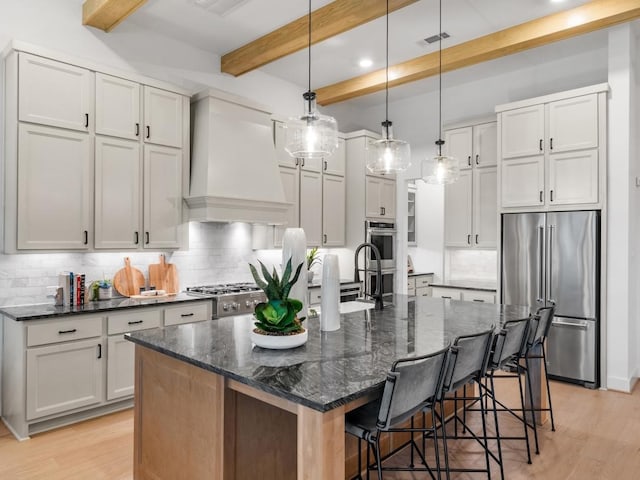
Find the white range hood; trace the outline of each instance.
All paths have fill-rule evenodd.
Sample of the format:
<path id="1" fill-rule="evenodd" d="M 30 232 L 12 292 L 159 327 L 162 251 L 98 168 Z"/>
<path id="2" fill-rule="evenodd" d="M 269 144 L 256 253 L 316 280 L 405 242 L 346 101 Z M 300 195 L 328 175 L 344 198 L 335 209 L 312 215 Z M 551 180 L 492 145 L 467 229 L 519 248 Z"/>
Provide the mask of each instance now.
<path id="1" fill-rule="evenodd" d="M 286 202 L 275 152 L 270 112 L 246 99 L 214 89 L 199 93 L 192 98 L 191 107 L 192 142 L 190 196 L 185 199 L 190 209 L 190 220 L 199 221 L 230 222 L 235 221 L 263 224 L 284 224 L 291 204 Z"/>

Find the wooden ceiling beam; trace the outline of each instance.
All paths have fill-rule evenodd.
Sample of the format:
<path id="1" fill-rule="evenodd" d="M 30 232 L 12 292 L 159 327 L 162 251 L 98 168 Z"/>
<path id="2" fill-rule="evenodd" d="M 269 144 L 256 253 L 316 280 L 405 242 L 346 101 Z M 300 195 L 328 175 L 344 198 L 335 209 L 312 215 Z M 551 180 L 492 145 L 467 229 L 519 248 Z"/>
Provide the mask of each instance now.
<path id="1" fill-rule="evenodd" d="M 309 39 L 308 30 L 308 16 L 305 15 L 282 27 L 269 33 L 258 39 L 222 56 L 221 63 L 221 71 L 236 76 L 246 73 L 285 56 L 307 48 Z M 336 0 L 312 12 L 311 20 L 312 28 L 311 40 L 312 44 L 322 41 L 382 16 L 386 15 L 386 0 Z M 389 12 L 394 11 L 416 2 L 417 0 L 389 0 Z"/>
<path id="2" fill-rule="evenodd" d="M 442 50 L 442 71 L 446 72 L 505 56 L 618 24 L 640 18 L 640 2 L 636 0 L 594 0 L 581 6 L 530 21 L 459 44 Z M 326 106 L 379 91 L 385 89 L 385 70 L 383 69 L 316 89 L 317 103 Z M 392 87 L 433 76 L 438 74 L 439 55 L 437 51 L 389 67 L 389 86 Z"/>
<path id="3" fill-rule="evenodd" d="M 146 2 L 148 0 L 86 0 L 83 4 L 83 25 L 87 25 L 109 32 Z"/>

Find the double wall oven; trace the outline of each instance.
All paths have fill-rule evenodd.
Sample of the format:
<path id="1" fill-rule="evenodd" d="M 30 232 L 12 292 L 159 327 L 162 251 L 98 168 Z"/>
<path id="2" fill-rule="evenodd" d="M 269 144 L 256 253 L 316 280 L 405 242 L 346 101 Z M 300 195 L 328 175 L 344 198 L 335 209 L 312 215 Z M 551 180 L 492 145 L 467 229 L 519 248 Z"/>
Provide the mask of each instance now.
<path id="1" fill-rule="evenodd" d="M 365 241 L 371 243 L 377 247 L 381 255 L 382 281 L 381 279 L 382 295 L 388 297 L 394 293 L 394 288 L 396 269 L 396 235 L 397 233 L 395 223 L 366 220 L 365 223 Z M 365 249 L 366 258 L 365 287 L 367 293 L 374 293 L 377 287 L 376 272 L 376 264 L 374 256 L 371 249 Z"/>

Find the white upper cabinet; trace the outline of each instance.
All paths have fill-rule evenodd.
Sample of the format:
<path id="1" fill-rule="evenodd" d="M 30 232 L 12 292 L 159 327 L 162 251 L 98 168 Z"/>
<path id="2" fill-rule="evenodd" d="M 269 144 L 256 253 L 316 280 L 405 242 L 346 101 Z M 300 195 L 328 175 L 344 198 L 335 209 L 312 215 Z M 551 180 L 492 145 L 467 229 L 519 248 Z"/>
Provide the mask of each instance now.
<path id="1" fill-rule="evenodd" d="M 300 227 L 304 229 L 308 247 L 321 246 L 322 242 L 322 174 L 318 172 L 304 170 L 300 172 Z"/>
<path id="2" fill-rule="evenodd" d="M 395 202 L 396 184 L 395 180 L 391 179 L 367 175 L 365 182 L 365 216 L 368 218 L 375 218 L 392 221 L 395 219 Z"/>
<path id="3" fill-rule="evenodd" d="M 324 159 L 323 166 L 323 173 L 334 175 L 345 176 L 346 160 L 346 153 L 345 138 L 338 138 L 338 147 L 334 153 L 330 156 Z"/>
<path id="4" fill-rule="evenodd" d="M 299 200 L 300 196 L 300 174 L 298 168 L 279 167 L 280 177 L 282 183 L 285 196 L 285 201 L 292 204 L 288 211 L 286 225 L 276 226 L 274 233 L 274 246 L 282 246 L 282 241 L 285 229 L 299 227 L 300 204 Z"/>
<path id="5" fill-rule="evenodd" d="M 144 207 L 144 247 L 153 249 L 160 248 L 176 248 L 180 247 L 179 228 L 181 223 L 182 201 L 182 152 L 176 149 L 153 145 L 144 145 L 144 199 L 143 203 Z"/>
<path id="6" fill-rule="evenodd" d="M 544 105 L 535 105 L 502 112 L 502 140 L 501 144 L 502 154 L 502 158 L 511 158 L 531 156 L 539 154 L 543 154 L 544 142 Z"/>
<path id="7" fill-rule="evenodd" d="M 88 249 L 91 203 L 91 179 L 92 137 L 85 133 L 25 123 L 19 124 L 18 161 L 17 249 Z"/>
<path id="8" fill-rule="evenodd" d="M 557 208 L 598 208 L 604 199 L 606 149 L 600 140 L 606 133 L 606 85 L 597 85 L 517 103 L 513 109 L 508 105 L 498 107 L 501 127 L 500 202 L 502 208 L 533 208 L 537 210 L 548 210 Z M 533 105 L 526 104 L 537 101 L 541 103 Z"/>
<path id="9" fill-rule="evenodd" d="M 141 134 L 140 115 L 140 91 L 141 87 L 138 83 L 120 78 L 96 72 L 96 133 L 99 134 L 131 139 L 137 139 Z"/>
<path id="10" fill-rule="evenodd" d="M 107 137 L 97 137 L 95 149 L 95 248 L 127 249 L 136 248 L 141 244 L 140 220 L 141 216 L 141 167 L 140 142 Z"/>
<path id="11" fill-rule="evenodd" d="M 336 175 L 323 175 L 323 196 L 322 205 L 323 219 L 322 223 L 323 227 L 323 237 L 322 245 L 328 247 L 345 245 L 346 237 L 346 233 L 345 229 L 346 225 L 345 204 L 346 200 L 345 177 Z"/>
<path id="12" fill-rule="evenodd" d="M 294 168 L 296 168 L 300 162 L 300 159 L 294 158 L 285 150 L 286 140 L 286 125 L 282 122 L 274 120 L 272 123 L 273 127 L 274 143 L 276 152 L 276 156 L 279 165 Z"/>
<path id="13" fill-rule="evenodd" d="M 459 160 L 461 171 L 459 181 L 445 186 L 445 247 L 471 247 L 494 248 L 496 244 L 497 198 L 496 188 L 497 180 L 497 122 L 486 122 L 445 131 L 445 142 L 451 143 L 446 152 Z"/>
<path id="14" fill-rule="evenodd" d="M 183 116 L 183 96 L 179 94 L 148 86 L 144 86 L 144 129 L 143 136 L 145 142 L 154 144 L 180 148 L 182 147 L 183 130 L 182 120 Z"/>
<path id="15" fill-rule="evenodd" d="M 19 60 L 19 77 L 18 98 L 19 120 L 22 121 L 88 132 L 93 121 L 94 107 L 93 72 L 86 69 L 24 53 L 20 53 Z"/>

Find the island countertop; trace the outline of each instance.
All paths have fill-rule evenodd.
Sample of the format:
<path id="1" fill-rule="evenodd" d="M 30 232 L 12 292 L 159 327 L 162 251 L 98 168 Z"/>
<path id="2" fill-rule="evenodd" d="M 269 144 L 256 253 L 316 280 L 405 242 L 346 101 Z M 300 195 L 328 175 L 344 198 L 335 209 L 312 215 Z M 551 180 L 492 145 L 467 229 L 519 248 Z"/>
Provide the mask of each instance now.
<path id="1" fill-rule="evenodd" d="M 381 388 L 393 362 L 399 358 L 429 354 L 445 347 L 458 336 L 476 333 L 498 327 L 507 320 L 525 318 L 530 314 L 526 307 L 474 303 L 425 297 L 410 297 L 396 294 L 393 305 L 381 311 L 370 309 L 341 315 L 341 328 L 333 332 L 320 332 L 318 318 L 309 318 L 304 324 L 310 333 L 307 343 L 301 347 L 289 350 L 268 350 L 252 346 L 249 333 L 253 327 L 253 317 L 247 315 L 131 333 L 126 337 L 135 343 L 169 356 L 321 412 L 328 411 Z"/>

